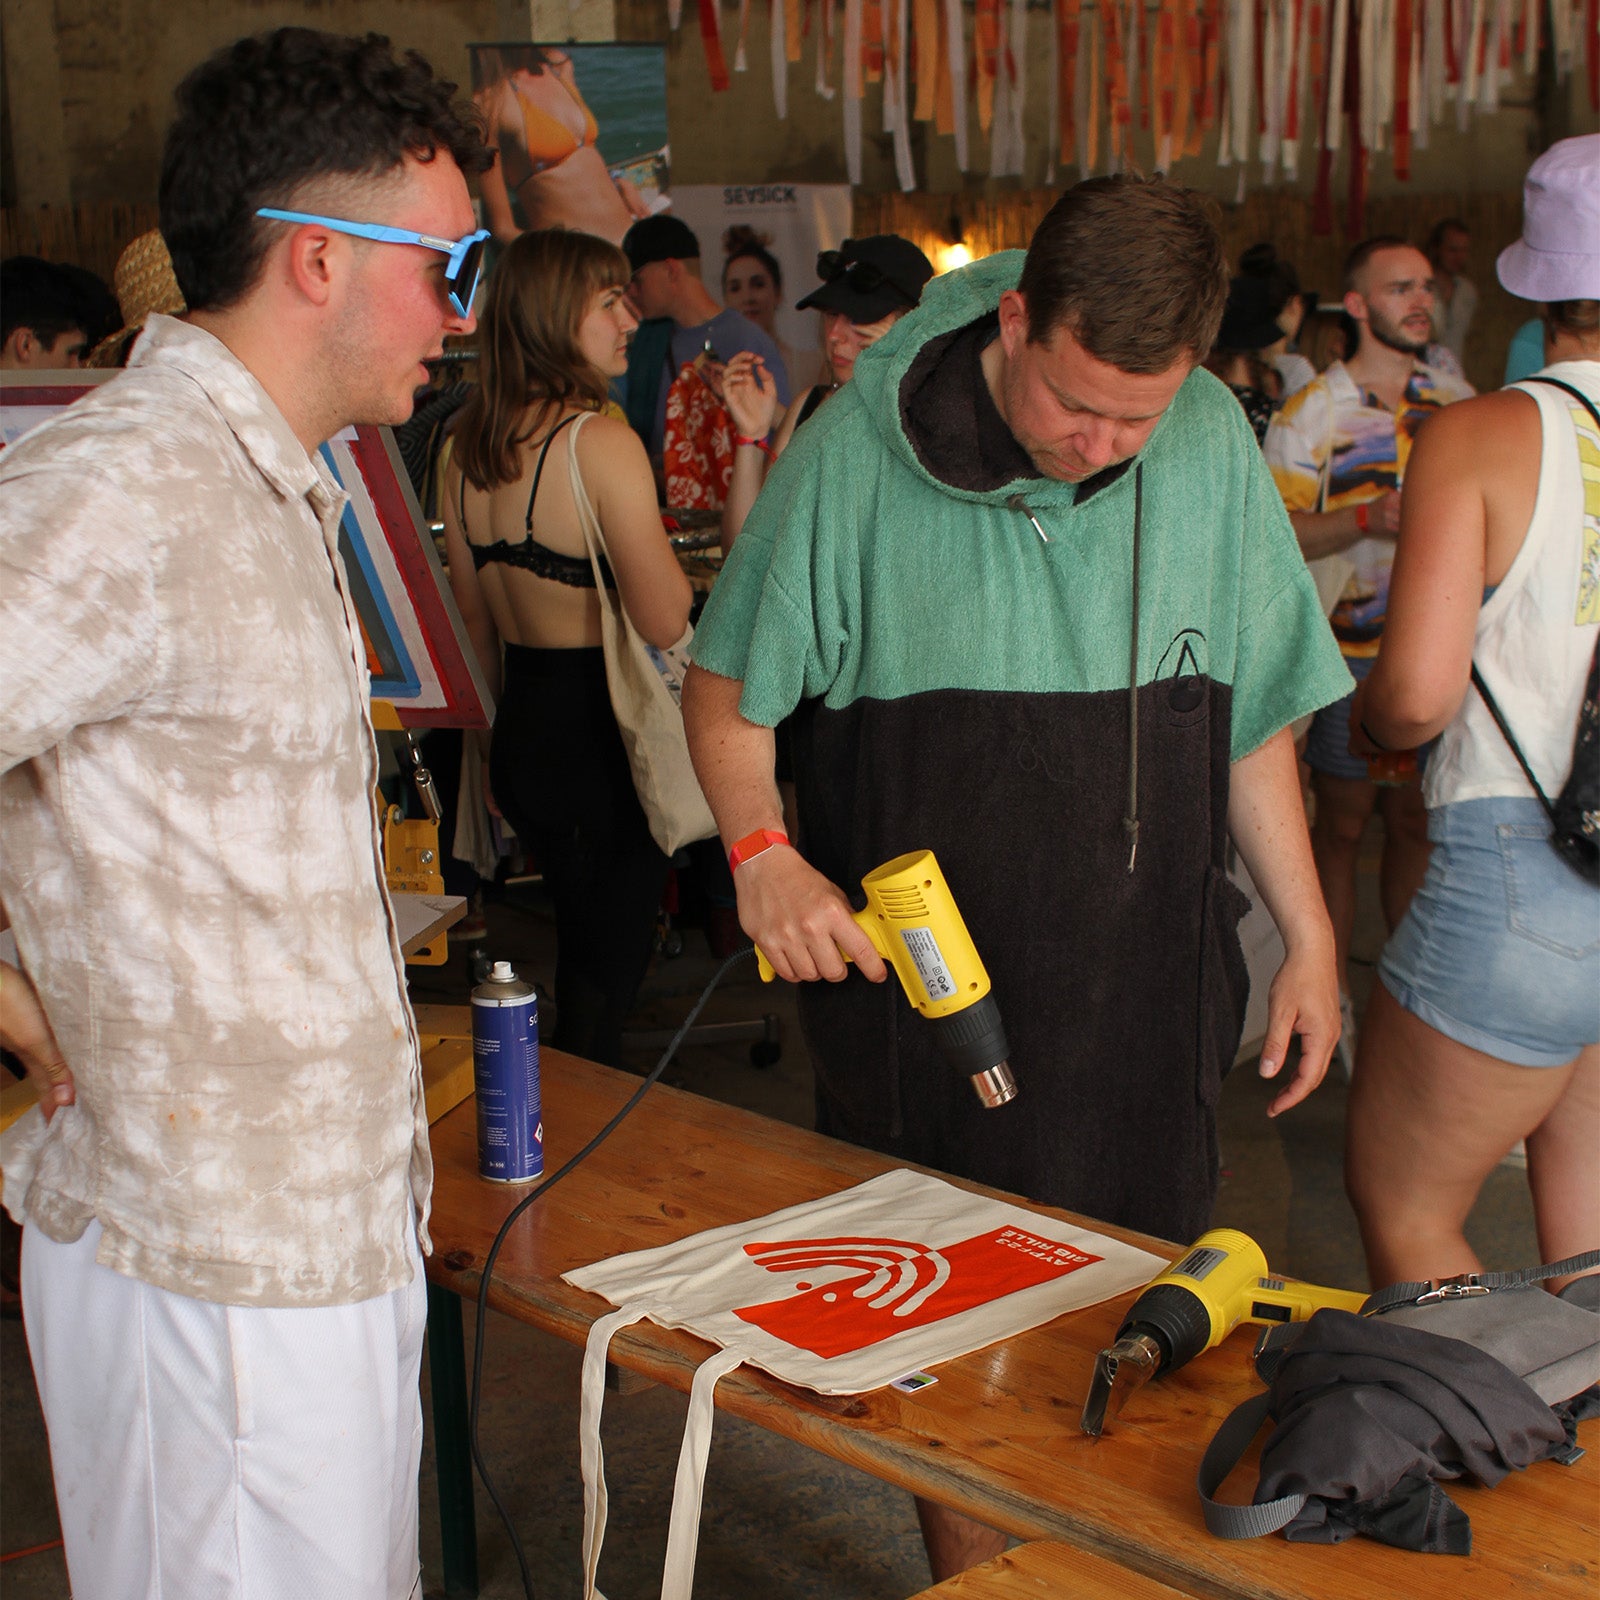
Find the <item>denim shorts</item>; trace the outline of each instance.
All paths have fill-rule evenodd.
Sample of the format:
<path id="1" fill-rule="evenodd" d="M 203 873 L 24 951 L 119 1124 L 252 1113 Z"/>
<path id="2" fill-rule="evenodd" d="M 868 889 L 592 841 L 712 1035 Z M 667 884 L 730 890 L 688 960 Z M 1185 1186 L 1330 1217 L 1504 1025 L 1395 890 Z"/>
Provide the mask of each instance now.
<path id="1" fill-rule="evenodd" d="M 1551 846 L 1549 818 L 1535 799 L 1485 798 L 1448 804 L 1429 813 L 1429 834 L 1434 846 L 1424 883 L 1382 954 L 1378 972 L 1387 989 L 1407 1011 L 1452 1040 L 1511 1064 L 1533 1067 L 1565 1065 L 1586 1046 L 1600 1042 L 1600 888 L 1585 881 Z"/>

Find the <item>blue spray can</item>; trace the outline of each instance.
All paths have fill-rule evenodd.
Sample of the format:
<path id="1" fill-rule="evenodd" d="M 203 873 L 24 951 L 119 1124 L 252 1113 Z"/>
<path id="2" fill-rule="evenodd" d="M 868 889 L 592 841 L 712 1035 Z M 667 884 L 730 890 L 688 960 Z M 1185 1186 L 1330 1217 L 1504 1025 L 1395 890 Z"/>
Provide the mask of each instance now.
<path id="1" fill-rule="evenodd" d="M 544 1171 L 536 997 L 532 987 L 518 978 L 509 962 L 496 961 L 487 980 L 471 990 L 471 1011 L 480 1177 L 493 1181 L 520 1184 L 540 1177 Z"/>

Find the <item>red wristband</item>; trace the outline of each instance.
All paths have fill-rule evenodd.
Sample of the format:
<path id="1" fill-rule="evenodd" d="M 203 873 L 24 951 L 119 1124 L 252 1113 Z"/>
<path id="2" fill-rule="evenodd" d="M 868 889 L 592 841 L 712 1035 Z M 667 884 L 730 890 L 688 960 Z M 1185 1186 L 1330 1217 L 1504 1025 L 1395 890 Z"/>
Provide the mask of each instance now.
<path id="1" fill-rule="evenodd" d="M 1364 535 L 1370 532 L 1370 514 L 1369 503 L 1364 502 L 1355 506 L 1355 519 L 1358 530 Z"/>
<path id="2" fill-rule="evenodd" d="M 770 459 L 775 459 L 774 451 L 770 443 L 770 434 L 761 438 L 756 438 L 736 433 L 734 441 L 736 447 L 747 445 L 753 446 L 759 449 Z"/>
<path id="3" fill-rule="evenodd" d="M 776 845 L 790 845 L 788 837 L 783 831 L 763 828 L 747 835 L 736 842 L 728 852 L 729 871 L 736 871 L 744 862 Z"/>

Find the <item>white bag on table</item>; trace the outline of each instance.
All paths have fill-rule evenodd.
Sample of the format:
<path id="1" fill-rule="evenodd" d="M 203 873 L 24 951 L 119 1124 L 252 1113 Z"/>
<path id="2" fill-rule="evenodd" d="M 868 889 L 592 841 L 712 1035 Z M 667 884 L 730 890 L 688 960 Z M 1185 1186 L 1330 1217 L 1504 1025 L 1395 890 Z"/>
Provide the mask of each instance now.
<path id="1" fill-rule="evenodd" d="M 932 1176 L 901 1168 L 844 1191 L 756 1219 L 706 1231 L 667 1246 L 623 1255 L 565 1274 L 563 1280 L 621 1307 L 592 1327 L 584 1361 L 580 1426 L 585 1502 L 585 1600 L 603 1600 L 595 1585 L 607 1514 L 600 1425 L 607 1351 L 616 1330 L 646 1318 L 693 1333 L 721 1347 L 695 1373 L 674 1493 L 661 1600 L 690 1600 L 702 1493 L 711 1432 L 715 1383 L 746 1361 L 780 1379 L 828 1394 L 862 1393 L 1141 1286 L 1169 1264 L 1148 1252 L 1011 1204 L 970 1193 Z"/>

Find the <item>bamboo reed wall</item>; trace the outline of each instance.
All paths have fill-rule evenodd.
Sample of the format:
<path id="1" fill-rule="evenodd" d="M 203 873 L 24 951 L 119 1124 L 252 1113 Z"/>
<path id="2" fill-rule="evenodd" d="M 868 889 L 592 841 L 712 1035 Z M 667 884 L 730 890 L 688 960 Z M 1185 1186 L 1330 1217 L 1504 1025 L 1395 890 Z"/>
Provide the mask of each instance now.
<path id="1" fill-rule="evenodd" d="M 157 226 L 157 208 L 152 204 L 105 202 L 53 207 L 0 209 L 0 258 L 18 254 L 38 256 L 48 260 L 70 262 L 96 272 L 110 285 L 118 257 L 130 241 Z"/>
<path id="2" fill-rule="evenodd" d="M 1472 247 L 1468 275 L 1479 290 L 1480 304 L 1467 345 L 1467 374 L 1480 389 L 1500 386 L 1505 354 L 1512 333 L 1535 309 L 1500 290 L 1493 268 L 1499 252 L 1521 234 L 1521 195 L 1443 193 L 1381 197 L 1368 201 L 1366 235 L 1393 234 L 1422 243 L 1436 221 L 1457 216 L 1469 227 Z M 1059 190 L 1022 190 L 1000 197 L 886 193 L 855 195 L 852 221 L 857 236 L 892 231 L 912 239 L 935 260 L 955 220 L 974 256 L 1026 244 Z M 1248 195 L 1242 205 L 1219 208 L 1219 220 L 1230 261 L 1256 241 L 1268 240 L 1297 268 L 1303 287 L 1319 291 L 1325 300 L 1339 299 L 1342 262 L 1354 242 L 1338 228 L 1329 236 L 1312 235 L 1310 197 L 1287 191 L 1263 189 Z"/>

